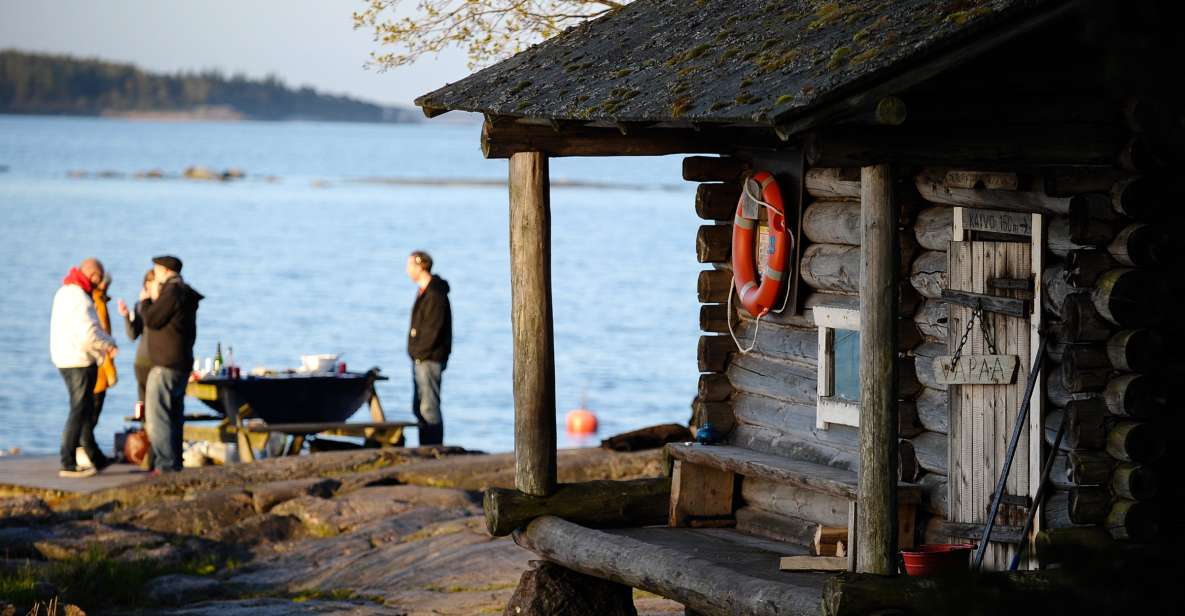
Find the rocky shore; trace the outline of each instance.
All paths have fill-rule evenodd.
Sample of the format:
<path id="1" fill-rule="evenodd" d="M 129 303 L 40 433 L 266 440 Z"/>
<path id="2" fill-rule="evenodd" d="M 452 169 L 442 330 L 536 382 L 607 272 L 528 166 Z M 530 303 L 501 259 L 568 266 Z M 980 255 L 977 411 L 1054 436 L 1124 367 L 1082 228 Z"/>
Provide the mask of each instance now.
<path id="1" fill-rule="evenodd" d="M 53 500 L 30 494 L 0 499 L 0 614 L 29 614 L 35 605 L 58 600 L 61 613 L 120 613 L 229 616 L 243 614 L 502 614 L 534 555 L 505 538 L 494 539 L 485 532 L 481 504 L 481 489 L 513 486 L 513 454 L 478 455 L 455 447 L 331 452 L 266 460 L 252 464 L 206 467 L 83 496 Z M 617 452 L 601 449 L 561 450 L 558 467 L 561 482 L 661 476 L 661 451 Z M 640 614 L 682 614 L 681 605 L 639 592 L 634 600 Z"/>

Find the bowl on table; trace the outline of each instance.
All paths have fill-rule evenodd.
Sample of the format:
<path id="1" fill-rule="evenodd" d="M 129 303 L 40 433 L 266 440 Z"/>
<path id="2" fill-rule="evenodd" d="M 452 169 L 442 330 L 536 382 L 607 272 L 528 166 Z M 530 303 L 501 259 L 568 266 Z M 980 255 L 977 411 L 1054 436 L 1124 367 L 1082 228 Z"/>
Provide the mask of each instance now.
<path id="1" fill-rule="evenodd" d="M 316 354 L 312 355 L 301 355 L 302 371 L 309 372 L 333 372 L 336 366 L 339 354 Z"/>

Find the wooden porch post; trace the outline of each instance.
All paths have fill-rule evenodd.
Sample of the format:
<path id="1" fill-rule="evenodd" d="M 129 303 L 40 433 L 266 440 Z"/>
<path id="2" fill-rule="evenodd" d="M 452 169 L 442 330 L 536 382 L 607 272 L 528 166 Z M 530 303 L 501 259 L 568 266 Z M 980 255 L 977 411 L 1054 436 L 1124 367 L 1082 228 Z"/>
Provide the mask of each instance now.
<path id="1" fill-rule="evenodd" d="M 555 492 L 557 483 L 556 450 L 554 349 L 550 264 L 550 212 L 548 158 L 540 152 L 518 152 L 511 156 L 509 165 L 510 221 L 510 251 L 514 356 L 514 374 L 516 488 L 526 494 L 545 496 Z"/>
<path id="2" fill-rule="evenodd" d="M 861 268 L 859 289 L 860 299 L 860 392 L 859 439 L 860 461 L 856 532 L 857 571 L 887 575 L 896 571 L 897 519 L 896 499 L 897 475 L 896 329 L 898 282 L 897 218 L 892 197 L 892 177 L 889 165 L 881 164 L 862 168 L 861 175 Z"/>

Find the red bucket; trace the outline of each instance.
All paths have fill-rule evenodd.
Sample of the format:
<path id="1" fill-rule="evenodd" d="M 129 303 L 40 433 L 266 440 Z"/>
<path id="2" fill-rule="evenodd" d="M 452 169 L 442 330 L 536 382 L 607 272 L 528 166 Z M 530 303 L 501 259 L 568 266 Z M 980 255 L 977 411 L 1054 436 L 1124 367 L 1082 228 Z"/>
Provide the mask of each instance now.
<path id="1" fill-rule="evenodd" d="M 906 572 L 910 576 L 937 576 L 964 573 L 968 570 L 970 553 L 976 549 L 974 544 L 928 544 L 918 546 L 910 550 L 902 550 L 902 555 Z"/>

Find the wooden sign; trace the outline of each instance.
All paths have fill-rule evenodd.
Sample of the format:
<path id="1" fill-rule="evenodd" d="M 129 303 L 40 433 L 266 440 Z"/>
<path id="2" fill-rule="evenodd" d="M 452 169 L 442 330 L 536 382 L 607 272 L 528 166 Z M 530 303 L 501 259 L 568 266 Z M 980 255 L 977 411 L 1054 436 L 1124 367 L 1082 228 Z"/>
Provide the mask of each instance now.
<path id="1" fill-rule="evenodd" d="M 969 208 L 960 208 L 962 219 L 962 228 L 967 231 L 979 231 L 1024 236 L 1032 236 L 1032 215 L 1027 213 Z"/>
<path id="2" fill-rule="evenodd" d="M 1005 385 L 1014 383 L 1019 361 L 1016 355 L 962 355 L 956 366 L 951 355 L 935 357 L 934 364 L 935 377 L 938 383 L 950 385 L 954 384 Z"/>

